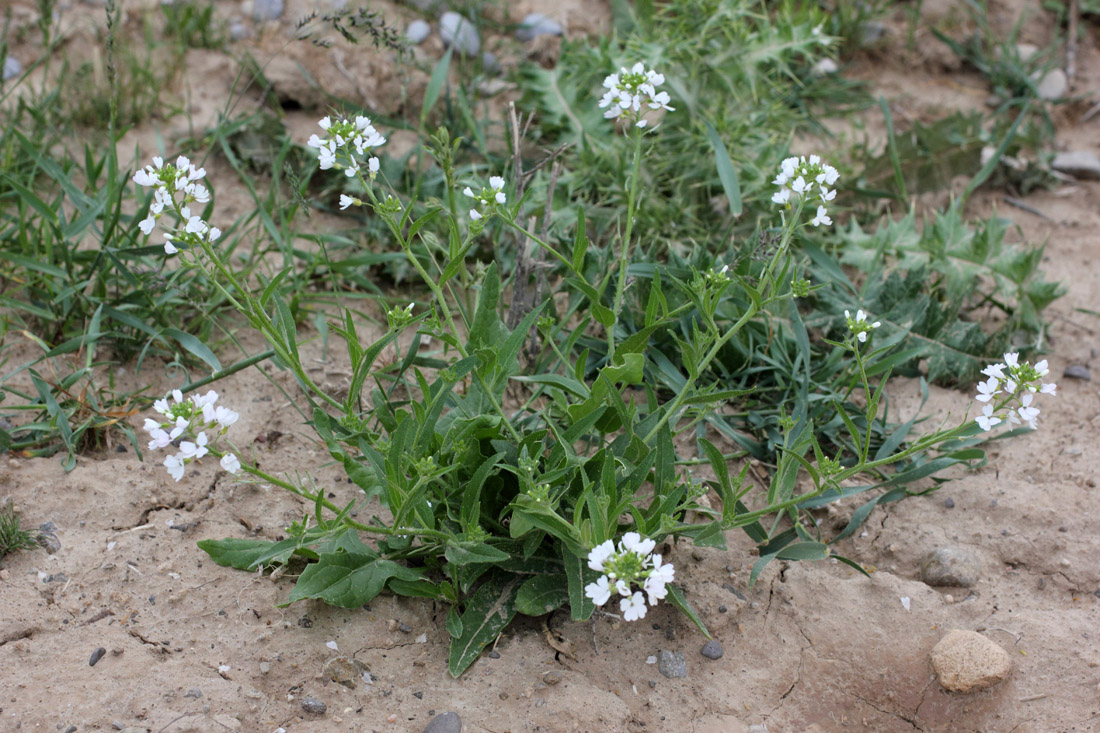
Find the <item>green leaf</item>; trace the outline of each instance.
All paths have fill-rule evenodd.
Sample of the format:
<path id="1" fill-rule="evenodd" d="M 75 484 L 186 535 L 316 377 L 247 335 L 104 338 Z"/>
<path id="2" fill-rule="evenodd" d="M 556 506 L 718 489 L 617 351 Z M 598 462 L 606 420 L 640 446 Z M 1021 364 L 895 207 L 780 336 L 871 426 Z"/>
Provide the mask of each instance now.
<path id="1" fill-rule="evenodd" d="M 530 616 L 541 616 L 558 608 L 569 600 L 566 575 L 562 573 L 537 575 L 525 581 L 519 589 L 516 599 L 516 607 L 519 613 Z"/>
<path id="2" fill-rule="evenodd" d="M 506 561 L 512 558 L 509 554 L 487 544 L 483 543 L 465 543 L 461 544 L 448 544 L 444 554 L 447 561 L 459 566 L 480 563 L 497 563 Z"/>
<path id="3" fill-rule="evenodd" d="M 208 539 L 197 542 L 198 547 L 207 553 L 214 562 L 219 565 L 249 571 L 255 569 L 257 558 L 268 556 L 271 548 L 278 543 L 266 540 L 230 538 L 219 540 Z M 294 552 L 293 542 L 280 557 L 269 559 L 269 565 L 284 564 Z"/>
<path id="4" fill-rule="evenodd" d="M 666 586 L 668 592 L 667 599 L 689 618 L 696 626 L 705 638 L 709 639 L 713 638 L 702 620 L 687 600 L 683 592 L 679 587 L 670 584 Z"/>
<path id="5" fill-rule="evenodd" d="M 742 213 L 742 203 L 739 182 L 727 149 L 721 138 L 709 121 L 705 125 L 709 142 L 714 152 L 718 175 L 729 204 L 731 215 L 735 218 L 740 217 Z"/>
<path id="6" fill-rule="evenodd" d="M 330 604 L 346 608 L 356 608 L 368 602 L 380 593 L 390 578 L 412 581 L 421 579 L 421 572 L 399 565 L 392 561 L 367 555 L 343 553 L 322 554 L 318 561 L 307 566 L 290 595 L 286 605 L 302 599 L 320 599 Z"/>
<path id="7" fill-rule="evenodd" d="M 195 336 L 174 328 L 166 328 L 162 331 L 163 335 L 176 341 L 189 353 L 205 363 L 214 371 L 220 371 L 222 367 L 214 352 Z"/>
<path id="8" fill-rule="evenodd" d="M 590 618 L 595 609 L 595 604 L 585 593 L 584 588 L 588 584 L 596 581 L 601 574 L 587 567 L 587 557 L 577 556 L 562 543 L 561 551 L 567 582 L 567 590 L 569 599 L 572 621 L 584 621 Z"/>
<path id="9" fill-rule="evenodd" d="M 478 589 L 469 600 L 461 617 L 461 634 L 451 640 L 448 668 L 451 675 L 457 678 L 472 664 L 483 648 L 493 641 L 516 615 L 515 601 L 521 581 L 517 576 L 496 570 Z"/>
<path id="10" fill-rule="evenodd" d="M 445 625 L 449 635 L 454 639 L 462 637 L 463 625 L 457 606 L 452 605 L 449 609 L 445 621 Z"/>

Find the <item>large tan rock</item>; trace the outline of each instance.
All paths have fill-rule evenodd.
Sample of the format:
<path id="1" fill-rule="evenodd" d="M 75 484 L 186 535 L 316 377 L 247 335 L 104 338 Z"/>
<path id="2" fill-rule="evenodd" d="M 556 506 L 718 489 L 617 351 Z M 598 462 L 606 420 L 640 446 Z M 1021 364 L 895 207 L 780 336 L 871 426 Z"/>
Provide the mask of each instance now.
<path id="1" fill-rule="evenodd" d="M 998 645 L 979 633 L 963 630 L 952 630 L 938 642 L 931 652 L 931 664 L 941 685 L 947 690 L 966 693 L 989 688 L 1004 680 L 1012 670 L 1010 656 Z"/>

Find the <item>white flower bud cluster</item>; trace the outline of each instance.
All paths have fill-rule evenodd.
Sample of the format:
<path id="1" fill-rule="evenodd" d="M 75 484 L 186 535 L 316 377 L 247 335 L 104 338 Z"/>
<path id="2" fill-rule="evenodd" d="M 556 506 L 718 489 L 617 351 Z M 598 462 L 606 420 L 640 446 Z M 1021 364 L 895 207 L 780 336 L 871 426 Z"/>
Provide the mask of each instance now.
<path id="1" fill-rule="evenodd" d="M 1037 418 L 1041 410 L 1032 404 L 1036 393 L 1055 396 L 1057 384 L 1041 381 L 1049 372 L 1047 360 L 1041 360 L 1032 367 L 1029 362 L 1019 363 L 1019 353 L 1004 353 L 1004 362 L 987 366 L 981 373 L 989 378 L 978 383 L 976 400 L 984 404 L 982 414 L 974 419 L 983 431 L 990 431 L 995 426 L 1002 423 L 1009 425 L 1026 424 L 1033 429 L 1037 429 Z"/>
<path id="2" fill-rule="evenodd" d="M 672 564 L 662 562 L 661 554 L 652 554 L 655 544 L 653 539 L 643 539 L 637 532 L 627 532 L 622 539 L 616 552 L 613 540 L 608 540 L 591 550 L 588 556 L 588 567 L 604 574 L 596 581 L 586 586 L 585 593 L 597 606 L 602 606 L 610 599 L 613 590 L 621 596 L 620 609 L 626 622 L 644 618 L 647 609 L 644 596 L 648 596 L 649 604 L 654 606 L 667 596 L 667 586 L 674 578 L 675 571 Z M 632 590 L 634 585 L 640 586 L 641 590 Z"/>
<path id="3" fill-rule="evenodd" d="M 165 166 L 163 158 L 154 155 L 152 164 L 135 173 L 132 181 L 141 186 L 154 188 L 154 201 L 150 204 L 148 216 L 138 224 L 145 236 L 151 235 L 163 213 L 168 210 L 177 216 L 182 228 L 166 227 L 164 233 L 166 254 L 174 254 L 179 251 L 178 243 L 190 247 L 206 242 L 212 243 L 220 237 L 221 231 L 216 227 L 212 227 L 200 217 L 192 214 L 188 204 L 193 203 L 206 203 L 210 201 L 210 192 L 200 181 L 206 176 L 205 168 L 196 168 L 185 156 L 179 156 L 175 164 Z"/>
<path id="4" fill-rule="evenodd" d="M 642 62 L 638 62 L 628 71 L 624 66 L 619 72 L 606 77 L 602 85 L 607 89 L 599 104 L 599 108 L 605 109 L 604 118 L 621 120 L 635 123 L 639 128 L 647 127 L 643 106 L 653 109 L 675 110 L 669 105 L 670 97 L 666 91 L 657 92 L 656 87 L 664 83 L 665 79 L 664 75 L 651 69 L 647 70 Z"/>
<path id="5" fill-rule="evenodd" d="M 178 445 L 179 453 L 166 457 L 163 464 L 177 482 L 183 477 L 186 465 L 210 453 L 220 456 L 220 466 L 231 474 L 237 474 L 242 467 L 238 458 L 234 453 L 218 448 L 218 441 L 239 418 L 239 414 L 223 406 L 216 406 L 219 395 L 211 389 L 204 395 L 197 395 L 184 399 L 180 390 L 175 390 L 171 393 L 172 403 L 166 398 L 154 402 L 154 408 L 163 418 L 158 420 L 147 418 L 143 426 L 151 439 L 148 445 L 150 451 Z M 207 432 L 213 433 L 213 441 L 208 437 Z"/>
<path id="6" fill-rule="evenodd" d="M 819 156 L 811 155 L 808 159 L 804 156 L 788 158 L 782 161 L 780 171 L 773 183 L 781 188 L 772 197 L 772 201 L 783 206 L 790 205 L 801 197 L 809 197 L 816 188 L 819 202 L 815 218 L 810 222 L 814 227 L 833 224 L 825 205 L 836 197 L 836 188 L 828 188 L 834 185 L 839 177 L 838 171 L 833 167 L 822 162 Z"/>

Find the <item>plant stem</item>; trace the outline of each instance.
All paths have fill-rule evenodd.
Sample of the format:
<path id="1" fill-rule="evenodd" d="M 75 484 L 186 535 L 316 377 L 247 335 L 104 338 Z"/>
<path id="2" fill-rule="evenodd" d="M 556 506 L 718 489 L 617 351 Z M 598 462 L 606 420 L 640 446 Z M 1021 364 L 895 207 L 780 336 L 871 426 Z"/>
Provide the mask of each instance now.
<path id="1" fill-rule="evenodd" d="M 608 344 L 607 362 L 611 364 L 615 353 L 615 333 L 625 291 L 630 247 L 637 199 L 637 188 L 640 169 L 642 129 L 635 124 L 632 129 L 634 145 L 632 170 L 628 188 L 627 215 L 620 251 L 619 275 L 613 302 L 612 312 L 615 320 L 607 330 Z"/>

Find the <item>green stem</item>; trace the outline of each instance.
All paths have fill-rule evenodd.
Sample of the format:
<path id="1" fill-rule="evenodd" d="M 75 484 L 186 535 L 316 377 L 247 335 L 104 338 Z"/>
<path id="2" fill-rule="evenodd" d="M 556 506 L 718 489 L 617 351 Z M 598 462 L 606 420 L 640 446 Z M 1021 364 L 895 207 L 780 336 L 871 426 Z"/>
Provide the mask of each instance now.
<path id="1" fill-rule="evenodd" d="M 634 141 L 632 173 L 629 182 L 627 206 L 627 217 L 620 249 L 619 275 L 614 298 L 612 311 L 615 320 L 607 330 L 608 344 L 607 362 L 611 364 L 615 353 L 615 333 L 625 291 L 630 247 L 637 200 L 637 188 L 640 169 L 642 129 L 635 124 L 632 130 Z"/>

